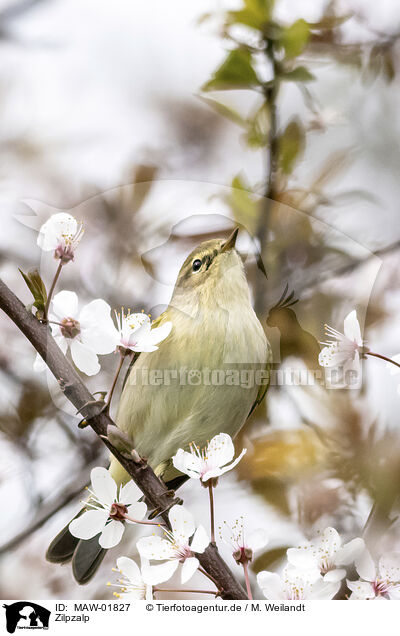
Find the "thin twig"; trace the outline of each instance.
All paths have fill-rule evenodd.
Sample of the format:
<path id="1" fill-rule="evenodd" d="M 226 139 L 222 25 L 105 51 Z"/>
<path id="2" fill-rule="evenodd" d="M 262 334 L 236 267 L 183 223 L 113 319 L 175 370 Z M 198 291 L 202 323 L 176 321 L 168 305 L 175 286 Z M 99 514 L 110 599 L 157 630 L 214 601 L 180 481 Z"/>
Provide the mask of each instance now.
<path id="1" fill-rule="evenodd" d="M 215 526 L 214 507 L 213 486 L 213 481 L 212 478 L 209 482 L 208 491 L 209 491 L 210 509 L 210 518 L 211 538 L 211 543 L 215 544 Z"/>
<path id="2" fill-rule="evenodd" d="M 365 351 L 364 354 L 367 355 L 375 357 L 383 360 L 394 365 L 399 368 L 400 368 L 400 364 L 393 360 L 394 359 L 389 358 L 384 355 L 376 353 L 369 351 Z"/>
<path id="3" fill-rule="evenodd" d="M 107 411 L 109 410 L 114 391 L 116 386 L 120 371 L 122 367 L 125 358 L 125 354 L 120 353 L 120 358 L 118 366 L 112 383 L 106 403 L 106 407 Z"/>
<path id="4" fill-rule="evenodd" d="M 44 309 L 43 320 L 45 322 L 47 321 L 48 313 L 52 297 L 56 284 L 61 272 L 63 265 L 63 263 L 61 259 L 60 259 L 54 278 L 49 291 L 45 307 Z"/>

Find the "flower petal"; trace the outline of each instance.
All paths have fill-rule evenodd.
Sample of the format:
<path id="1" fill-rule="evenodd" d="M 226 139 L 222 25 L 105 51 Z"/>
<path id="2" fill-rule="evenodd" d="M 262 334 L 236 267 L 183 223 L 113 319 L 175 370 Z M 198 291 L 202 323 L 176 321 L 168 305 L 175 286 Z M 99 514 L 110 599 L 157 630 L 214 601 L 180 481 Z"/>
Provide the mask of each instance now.
<path id="1" fill-rule="evenodd" d="M 175 559 L 176 553 L 170 541 L 155 535 L 148 537 L 144 537 L 138 540 L 137 544 L 137 548 L 142 558 L 158 560 Z"/>
<path id="2" fill-rule="evenodd" d="M 99 354 L 108 354 L 115 350 L 119 339 L 119 332 L 115 329 L 111 314 L 111 307 L 102 299 L 96 299 L 85 306 L 79 314 L 79 320 L 81 328 L 81 338 L 83 343 L 87 345 L 94 351 Z"/>
<path id="3" fill-rule="evenodd" d="M 68 213 L 61 212 L 53 215 L 41 226 L 37 239 L 37 245 L 45 251 L 56 249 L 61 240 L 63 235 L 74 235 L 77 230 L 77 221 Z"/>
<path id="4" fill-rule="evenodd" d="M 361 578 L 367 581 L 371 582 L 375 580 L 376 576 L 376 569 L 375 564 L 368 550 L 365 548 L 359 557 L 355 560 L 355 564 L 357 572 Z"/>
<path id="5" fill-rule="evenodd" d="M 121 540 L 125 528 L 123 523 L 119 521 L 113 520 L 106 525 L 101 534 L 99 538 L 99 545 L 105 549 L 109 549 L 116 546 Z"/>
<path id="6" fill-rule="evenodd" d="M 220 433 L 210 440 L 206 452 L 207 462 L 211 468 L 222 467 L 233 459 L 234 455 L 234 446 L 231 438 L 228 434 Z"/>
<path id="7" fill-rule="evenodd" d="M 323 578 L 325 582 L 335 582 L 340 581 L 345 577 L 347 573 L 345 569 L 334 569 L 329 571 L 325 574 Z"/>
<path id="8" fill-rule="evenodd" d="M 97 355 L 88 347 L 75 338 L 73 338 L 70 345 L 72 359 L 77 368 L 89 376 L 96 375 L 100 370 L 100 366 Z"/>
<path id="9" fill-rule="evenodd" d="M 94 494 L 101 503 L 109 507 L 116 501 L 117 495 L 117 486 L 114 480 L 108 470 L 102 467 L 94 467 L 91 472 L 91 483 Z"/>
<path id="10" fill-rule="evenodd" d="M 357 317 L 356 309 L 348 314 L 344 320 L 344 333 L 346 337 L 350 340 L 356 342 L 360 346 L 362 346 L 362 341 L 360 327 Z"/>
<path id="11" fill-rule="evenodd" d="M 62 319 L 67 317 L 72 318 L 77 318 L 78 310 L 78 297 L 75 292 L 63 290 L 55 295 L 52 300 L 52 311 L 57 315 L 58 319 Z"/>
<path id="12" fill-rule="evenodd" d="M 128 515 L 136 520 L 141 521 L 145 516 L 147 512 L 147 505 L 143 502 L 136 502 L 128 505 Z M 132 523 L 128 520 L 127 521 L 128 523 Z"/>
<path id="13" fill-rule="evenodd" d="M 334 582 L 325 581 L 324 579 L 320 579 L 310 584 L 309 592 L 306 598 L 311 600 L 315 599 L 322 600 L 330 600 L 337 594 L 339 590 L 341 585 L 340 581 Z"/>
<path id="14" fill-rule="evenodd" d="M 137 502 L 144 495 L 140 489 L 134 481 L 131 480 L 125 484 L 120 490 L 119 498 L 118 498 L 121 503 L 128 505 Z"/>
<path id="15" fill-rule="evenodd" d="M 181 573 L 181 583 L 184 584 L 192 577 L 200 565 L 198 559 L 194 557 L 188 557 L 184 562 L 182 566 Z"/>
<path id="16" fill-rule="evenodd" d="M 192 541 L 190 545 L 192 551 L 198 553 L 203 553 L 210 541 L 207 533 L 204 527 L 201 524 L 194 533 Z"/>
<path id="17" fill-rule="evenodd" d="M 379 578 L 395 583 L 400 583 L 400 553 L 395 552 L 391 552 L 384 555 L 380 558 L 379 563 Z"/>
<path id="18" fill-rule="evenodd" d="M 355 538 L 343 546 L 336 552 L 335 561 L 335 565 L 348 565 L 356 560 L 361 554 L 365 547 L 363 539 L 359 538 Z"/>
<path id="19" fill-rule="evenodd" d="M 355 561 L 355 564 L 357 572 L 361 578 L 367 581 L 374 581 L 376 577 L 376 569 L 374 561 L 366 547 Z"/>
<path id="20" fill-rule="evenodd" d="M 287 598 L 280 576 L 276 573 L 271 572 L 267 571 L 261 571 L 257 576 L 257 582 L 263 593 L 265 597 L 269 600 L 282 600 Z"/>
<path id="21" fill-rule="evenodd" d="M 175 560 L 166 561 L 166 562 L 155 566 L 149 565 L 142 571 L 143 579 L 146 584 L 152 585 L 156 585 L 160 583 L 164 582 L 171 578 L 179 566 L 179 562 L 176 558 Z"/>
<path id="22" fill-rule="evenodd" d="M 143 583 L 143 581 L 140 569 L 136 562 L 129 558 L 124 556 L 117 558 L 117 566 L 120 571 L 129 579 L 129 582 L 136 586 L 141 586 Z"/>
<path id="23" fill-rule="evenodd" d="M 192 453 L 187 452 L 180 448 L 172 459 L 173 465 L 176 469 L 192 478 L 196 479 L 200 478 L 201 467 L 202 463 L 201 459 L 196 455 Z"/>
<path id="24" fill-rule="evenodd" d="M 313 548 L 309 544 L 305 544 L 298 548 L 289 548 L 287 551 L 287 557 L 289 564 L 301 570 L 312 570 L 316 569 L 318 574 L 320 573 L 319 568 L 317 565 L 318 562 L 315 556 Z"/>
<path id="25" fill-rule="evenodd" d="M 169 512 L 169 517 L 175 541 L 181 545 L 187 545 L 190 537 L 192 536 L 195 531 L 195 525 L 193 515 L 185 508 L 179 505 L 174 505 Z"/>
<path id="26" fill-rule="evenodd" d="M 243 449 L 239 456 L 235 460 L 229 464 L 221 468 L 215 468 L 207 471 L 202 477 L 202 481 L 205 482 L 212 478 L 217 477 L 231 470 L 236 466 L 247 451 L 247 449 Z"/>
<path id="27" fill-rule="evenodd" d="M 318 537 L 315 543 L 317 547 L 322 549 L 329 557 L 333 556 L 341 546 L 341 538 L 338 532 L 332 527 L 327 527 Z"/>
<path id="28" fill-rule="evenodd" d="M 152 328 L 149 333 L 146 339 L 146 343 L 153 345 L 158 345 L 162 341 L 167 338 L 170 333 L 172 329 L 172 322 L 166 322 L 160 326 Z"/>
<path id="29" fill-rule="evenodd" d="M 346 352 L 339 348 L 337 342 L 336 342 L 331 345 L 323 348 L 320 353 L 318 358 L 320 366 L 329 368 L 334 367 L 339 367 L 349 360 L 349 353 L 346 349 Z M 353 357 L 353 351 L 350 356 Z"/>
<path id="30" fill-rule="evenodd" d="M 80 516 L 69 523 L 69 532 L 75 537 L 86 540 L 95 536 L 102 531 L 108 518 L 108 511 L 101 509 L 97 510 L 90 510 L 85 512 Z"/>
<path id="31" fill-rule="evenodd" d="M 351 581 L 347 580 L 346 582 L 348 587 L 354 594 L 354 599 L 364 600 L 371 599 L 375 598 L 375 592 L 372 584 L 371 583 L 359 580 L 360 581 Z"/>
<path id="32" fill-rule="evenodd" d="M 130 314 L 124 318 L 124 322 L 123 329 L 124 333 L 124 337 L 128 342 L 130 344 L 137 342 L 141 339 L 145 339 L 150 332 L 151 326 L 150 318 L 145 314 L 143 313 Z"/>
<path id="33" fill-rule="evenodd" d="M 256 529 L 250 532 L 245 542 L 246 546 L 250 548 L 254 552 L 261 549 L 267 545 L 269 540 L 267 532 L 263 529 L 259 528 L 261 529 Z"/>

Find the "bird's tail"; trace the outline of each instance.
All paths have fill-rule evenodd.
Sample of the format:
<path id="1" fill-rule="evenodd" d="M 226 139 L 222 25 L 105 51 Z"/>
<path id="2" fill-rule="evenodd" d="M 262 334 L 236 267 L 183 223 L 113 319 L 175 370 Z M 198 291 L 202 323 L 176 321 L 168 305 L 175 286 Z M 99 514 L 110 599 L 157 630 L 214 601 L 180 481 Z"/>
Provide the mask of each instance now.
<path id="1" fill-rule="evenodd" d="M 49 546 L 46 554 L 46 558 L 49 562 L 56 563 L 66 563 L 72 560 L 72 569 L 75 580 L 82 585 L 86 584 L 93 577 L 100 565 L 107 551 L 99 545 L 99 534 L 88 540 L 81 540 L 73 536 L 69 530 L 69 523 L 53 540 Z M 84 512 L 84 507 L 76 516 L 75 519 Z"/>

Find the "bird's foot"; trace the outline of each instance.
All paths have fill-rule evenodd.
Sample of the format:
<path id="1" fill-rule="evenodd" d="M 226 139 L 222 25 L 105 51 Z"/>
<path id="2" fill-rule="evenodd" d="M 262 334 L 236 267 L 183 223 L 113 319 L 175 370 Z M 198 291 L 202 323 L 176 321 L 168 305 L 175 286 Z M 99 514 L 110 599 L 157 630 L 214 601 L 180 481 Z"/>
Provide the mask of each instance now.
<path id="1" fill-rule="evenodd" d="M 89 400 L 78 409 L 76 413 L 84 415 L 84 418 L 79 422 L 78 427 L 83 428 L 87 427 L 89 424 L 88 420 L 95 415 L 105 412 L 108 414 L 109 405 L 104 399 L 106 392 L 99 391 L 93 394 L 94 395 L 100 394 L 100 398 L 96 400 Z M 84 413 L 85 409 L 89 408 L 95 406 L 101 406 L 101 408 L 95 413 L 91 415 L 85 415 Z"/>

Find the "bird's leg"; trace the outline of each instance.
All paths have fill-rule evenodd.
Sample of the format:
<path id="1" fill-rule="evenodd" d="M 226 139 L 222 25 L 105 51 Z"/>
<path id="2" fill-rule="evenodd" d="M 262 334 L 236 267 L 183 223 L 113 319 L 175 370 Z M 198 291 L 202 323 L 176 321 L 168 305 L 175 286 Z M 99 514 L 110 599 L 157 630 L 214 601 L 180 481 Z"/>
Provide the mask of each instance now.
<path id="1" fill-rule="evenodd" d="M 175 497 L 175 490 L 173 489 L 171 489 L 165 492 L 165 496 L 172 498 Z"/>
<path id="2" fill-rule="evenodd" d="M 100 398 L 97 400 L 89 400 L 77 410 L 77 415 L 83 412 L 87 407 L 96 406 L 104 406 L 105 402 L 105 398 L 106 392 L 104 391 L 99 391 L 92 394 L 95 395 L 99 394 Z M 85 428 L 89 425 L 88 421 L 91 416 L 85 416 L 78 424 L 79 429 Z M 102 407 L 96 415 L 100 414 L 103 410 Z"/>

